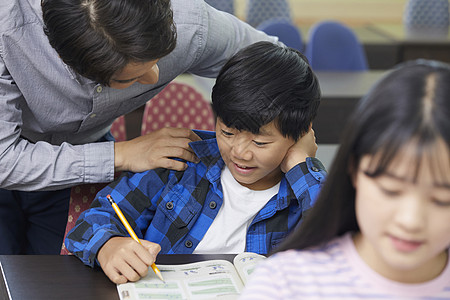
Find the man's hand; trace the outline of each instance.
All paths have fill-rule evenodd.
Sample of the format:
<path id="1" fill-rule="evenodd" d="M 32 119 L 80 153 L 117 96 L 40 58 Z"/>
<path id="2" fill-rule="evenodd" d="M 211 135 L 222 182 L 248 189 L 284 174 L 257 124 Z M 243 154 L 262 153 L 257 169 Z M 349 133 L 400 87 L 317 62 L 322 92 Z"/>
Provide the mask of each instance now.
<path id="1" fill-rule="evenodd" d="M 201 140 L 192 130 L 184 128 L 163 128 L 143 136 L 138 137 L 133 140 L 115 143 L 115 171 L 123 171 L 142 172 L 151 169 L 159 168 L 160 167 L 179 171 L 183 170 L 187 167 L 186 163 L 174 160 L 170 158 L 180 158 L 189 161 L 194 162 L 198 160 L 195 154 L 188 144 L 193 141 Z"/>
<path id="2" fill-rule="evenodd" d="M 119 284 L 131 281 L 137 281 L 142 277 L 147 275 L 149 267 L 153 263 L 155 262 L 157 255 L 161 249 L 160 245 L 144 240 L 140 240 L 142 245 L 129 237 L 113 237 L 104 244 L 100 249 L 97 256 L 99 262 L 104 272 L 112 282 Z"/>
<path id="3" fill-rule="evenodd" d="M 318 147 L 316 141 L 314 130 L 312 128 L 293 145 L 290 148 L 286 154 L 284 159 L 281 164 L 281 168 L 282 172 L 286 173 L 296 165 L 302 162 L 306 161 L 306 157 L 315 157 Z"/>

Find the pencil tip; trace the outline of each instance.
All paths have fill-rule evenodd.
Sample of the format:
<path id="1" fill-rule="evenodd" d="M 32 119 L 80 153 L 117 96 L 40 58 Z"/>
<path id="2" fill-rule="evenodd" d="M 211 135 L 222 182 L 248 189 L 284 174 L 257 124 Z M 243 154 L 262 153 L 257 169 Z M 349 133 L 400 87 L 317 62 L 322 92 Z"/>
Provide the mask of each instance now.
<path id="1" fill-rule="evenodd" d="M 163 283 L 165 284 L 165 281 L 162 276 L 160 272 L 157 272 L 156 274 Z"/>

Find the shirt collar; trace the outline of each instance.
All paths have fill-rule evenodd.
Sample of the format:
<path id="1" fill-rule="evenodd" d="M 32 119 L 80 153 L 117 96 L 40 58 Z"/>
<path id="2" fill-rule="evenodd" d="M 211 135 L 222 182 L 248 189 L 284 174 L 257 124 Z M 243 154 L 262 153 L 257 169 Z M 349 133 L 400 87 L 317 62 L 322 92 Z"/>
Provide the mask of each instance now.
<path id="1" fill-rule="evenodd" d="M 63 62 L 63 64 L 69 74 L 71 78 L 78 82 L 80 85 L 95 84 L 96 84 L 96 82 L 92 80 L 82 76 L 76 72 L 69 66 Z"/>

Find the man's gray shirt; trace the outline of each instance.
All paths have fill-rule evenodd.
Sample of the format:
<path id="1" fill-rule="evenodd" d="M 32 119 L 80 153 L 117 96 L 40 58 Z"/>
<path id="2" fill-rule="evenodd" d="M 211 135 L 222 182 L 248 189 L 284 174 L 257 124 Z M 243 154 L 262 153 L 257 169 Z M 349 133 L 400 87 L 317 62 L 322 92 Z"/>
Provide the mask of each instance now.
<path id="1" fill-rule="evenodd" d="M 260 40 L 277 41 L 230 15 L 213 9 L 200 0 L 171 0 L 177 32 L 177 46 L 173 52 L 159 61 L 160 77 L 156 85 L 144 85 L 137 83 L 126 89 L 118 90 L 103 86 L 77 74 L 61 60 L 56 52 L 50 45 L 44 33 L 40 0 L 0 0 L 0 188 L 14 189 L 27 191 L 60 189 L 82 183 L 107 182 L 114 179 L 114 142 L 95 142 L 108 131 L 114 119 L 143 105 L 178 75 L 187 72 L 208 77 L 215 77 L 224 63 L 241 48 Z"/>

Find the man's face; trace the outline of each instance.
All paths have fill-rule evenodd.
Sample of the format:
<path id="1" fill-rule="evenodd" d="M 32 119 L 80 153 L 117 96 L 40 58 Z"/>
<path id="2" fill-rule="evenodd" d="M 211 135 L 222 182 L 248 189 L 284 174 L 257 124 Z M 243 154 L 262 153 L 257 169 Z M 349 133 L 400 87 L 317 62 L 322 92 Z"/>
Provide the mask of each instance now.
<path id="1" fill-rule="evenodd" d="M 159 77 L 159 69 L 157 64 L 158 60 L 148 61 L 150 62 L 140 63 L 130 63 L 126 65 L 123 69 L 117 72 L 113 75 L 109 84 L 111 88 L 118 89 L 122 89 L 126 88 L 130 86 L 136 82 L 143 84 L 157 84 Z"/>
<path id="2" fill-rule="evenodd" d="M 255 134 L 245 131 L 239 131 L 233 128 L 229 128 L 217 117 L 216 128 L 216 133 L 219 150 L 224 161 L 234 178 L 242 185 L 253 190 L 265 190 L 275 185 L 281 180 L 282 174 L 280 166 L 288 150 L 295 142 L 289 138 L 285 138 L 275 126 L 274 121 L 262 127 L 259 134 Z"/>

